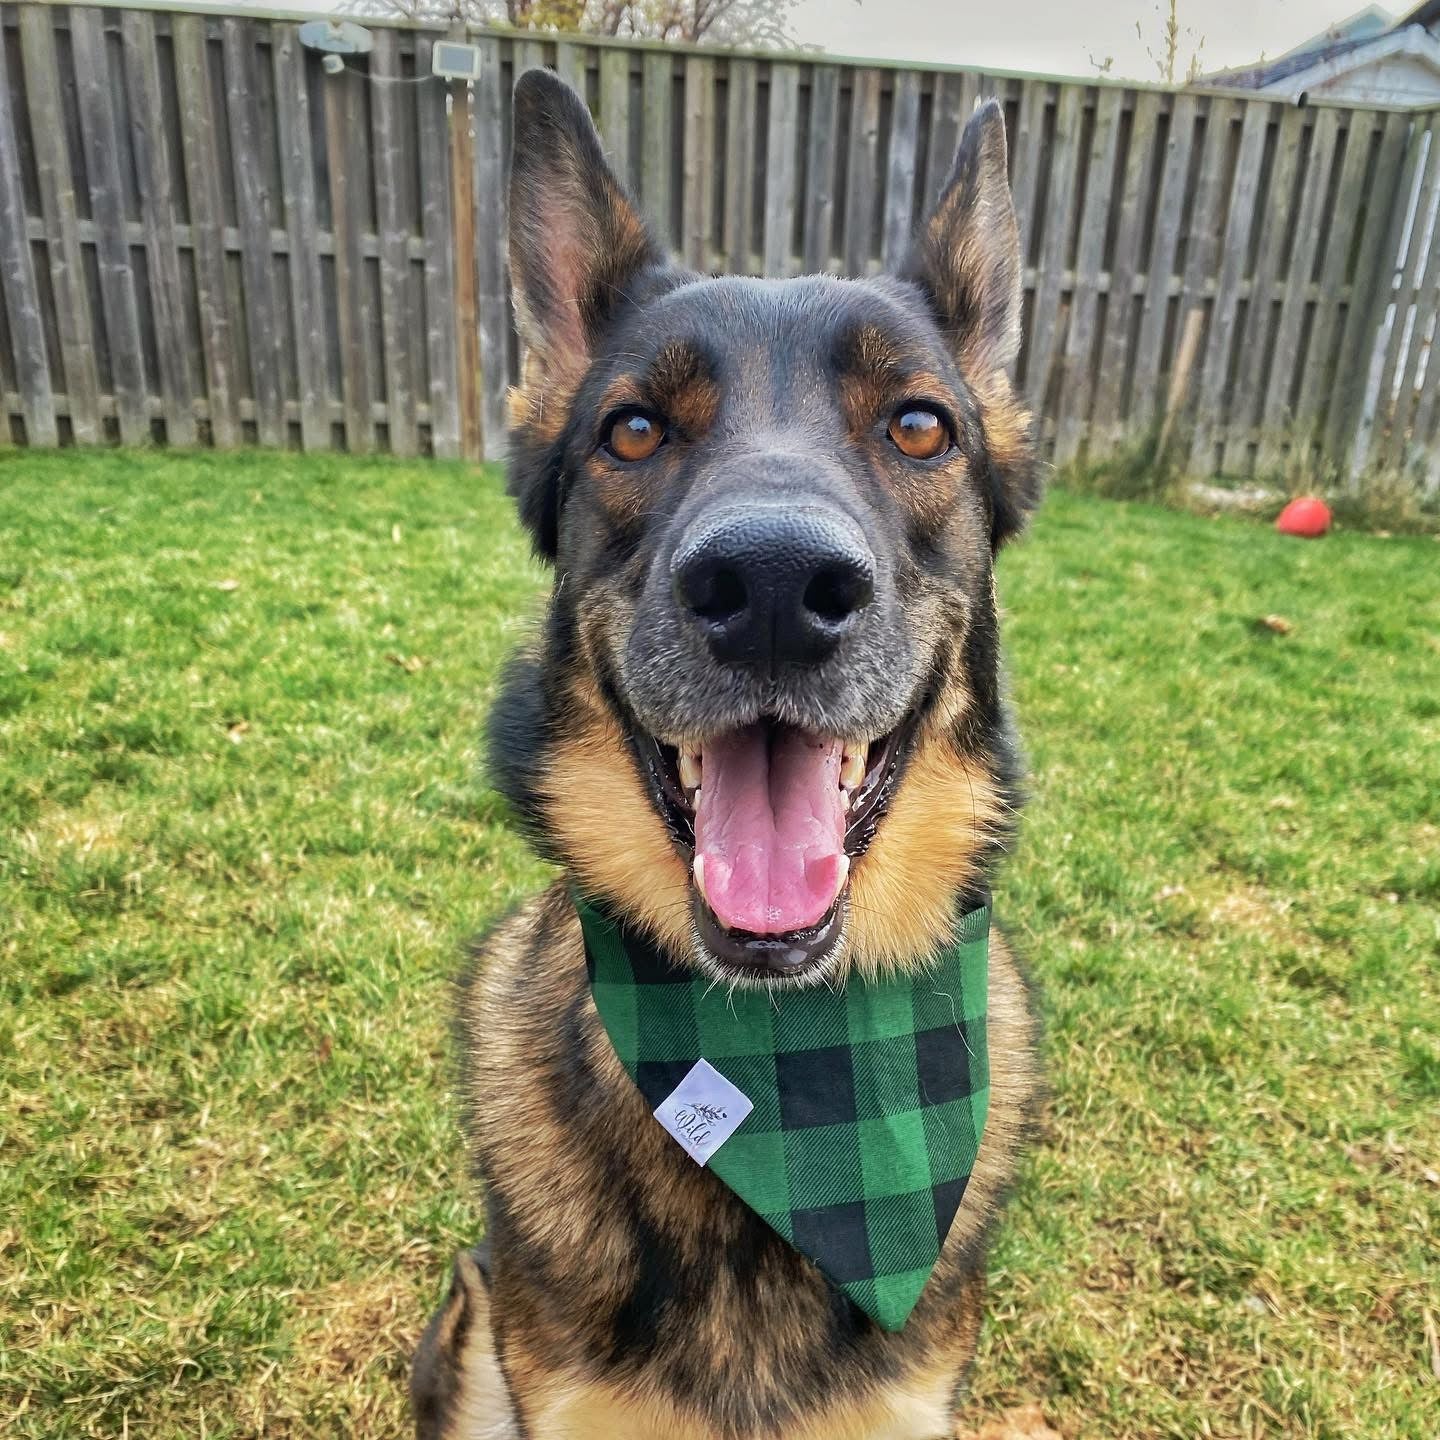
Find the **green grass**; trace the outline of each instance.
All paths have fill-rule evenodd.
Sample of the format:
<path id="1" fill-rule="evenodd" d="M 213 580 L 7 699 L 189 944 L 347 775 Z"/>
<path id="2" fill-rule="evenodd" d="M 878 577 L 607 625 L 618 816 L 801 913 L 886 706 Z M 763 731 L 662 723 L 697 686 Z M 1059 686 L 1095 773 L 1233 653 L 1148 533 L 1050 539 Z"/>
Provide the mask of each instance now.
<path id="1" fill-rule="evenodd" d="M 112 454 L 0 455 L 0 1411 L 15 1436 L 400 1436 L 407 1349 L 441 1288 L 449 1253 L 478 1233 L 448 1092 L 447 986 L 460 942 L 543 880 L 482 784 L 476 744 L 499 661 L 526 627 L 542 583 L 493 477 L 453 466 L 274 457 L 169 457 Z M 1039 1148 L 1000 1240 L 975 1397 L 983 1410 L 1034 1398 L 1072 1436 L 1434 1437 L 1440 1400 L 1427 1337 L 1440 1323 L 1440 553 L 1430 539 L 1283 541 L 1267 528 L 1059 494 L 1001 568 L 1017 698 L 1035 769 L 1034 800 L 998 906 L 1045 986 L 1052 1096 Z M 1283 636 L 1255 624 L 1275 612 L 1294 624 Z"/>

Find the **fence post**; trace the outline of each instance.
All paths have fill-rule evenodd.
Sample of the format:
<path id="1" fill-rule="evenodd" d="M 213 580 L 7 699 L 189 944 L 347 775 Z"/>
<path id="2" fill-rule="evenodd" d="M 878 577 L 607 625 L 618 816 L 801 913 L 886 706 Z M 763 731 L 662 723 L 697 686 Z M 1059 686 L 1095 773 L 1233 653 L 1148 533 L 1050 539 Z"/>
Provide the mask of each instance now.
<path id="1" fill-rule="evenodd" d="M 476 297 L 476 252 L 473 173 L 474 155 L 472 128 L 473 106 L 471 85 L 458 81 L 451 86 L 451 106 L 449 115 L 451 207 L 454 274 L 457 388 L 459 397 L 460 455 L 467 459 L 481 459 L 479 392 L 479 342 Z"/>
<path id="2" fill-rule="evenodd" d="M 475 88 L 472 216 L 480 206 L 485 218 L 485 232 L 476 255 L 475 279 L 479 345 L 480 439 L 484 459 L 495 460 L 503 457 L 512 327 L 506 280 L 506 257 L 508 224 L 507 159 L 503 144 L 504 114 L 511 97 L 503 82 L 501 41 L 487 37 L 482 43 L 483 56 L 481 74 Z"/>

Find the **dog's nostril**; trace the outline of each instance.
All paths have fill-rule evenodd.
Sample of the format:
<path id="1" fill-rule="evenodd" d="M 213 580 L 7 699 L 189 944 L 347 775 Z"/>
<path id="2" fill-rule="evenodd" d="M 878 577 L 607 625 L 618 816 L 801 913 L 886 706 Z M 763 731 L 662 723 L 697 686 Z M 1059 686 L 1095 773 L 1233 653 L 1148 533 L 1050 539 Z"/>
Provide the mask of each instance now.
<path id="1" fill-rule="evenodd" d="M 734 569 L 719 566 L 699 577 L 698 582 L 689 587 L 688 604 L 692 612 L 701 619 L 713 622 L 726 622 L 744 611 L 748 603 L 747 589 L 739 574 Z"/>
<path id="2" fill-rule="evenodd" d="M 873 580 L 869 573 L 854 567 L 833 565 L 823 567 L 811 578 L 804 591 L 802 602 L 806 610 L 823 621 L 838 625 L 869 603 L 873 596 Z"/>

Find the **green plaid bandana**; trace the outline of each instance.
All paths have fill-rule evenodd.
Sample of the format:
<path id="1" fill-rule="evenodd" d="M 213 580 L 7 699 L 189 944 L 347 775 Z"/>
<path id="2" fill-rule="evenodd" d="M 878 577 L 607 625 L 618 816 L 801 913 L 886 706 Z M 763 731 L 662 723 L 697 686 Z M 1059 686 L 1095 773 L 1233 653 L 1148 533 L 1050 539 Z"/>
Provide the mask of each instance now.
<path id="1" fill-rule="evenodd" d="M 644 937 L 620 927 L 593 904 L 578 902 L 593 999 L 619 1059 L 670 1134 L 887 1331 L 902 1329 L 933 1270 L 972 1170 L 988 1110 L 989 1074 L 986 1028 L 989 909 L 982 906 L 959 919 L 954 942 L 920 973 L 873 980 L 852 977 L 839 993 L 822 984 L 794 990 L 733 989 L 674 966 Z"/>

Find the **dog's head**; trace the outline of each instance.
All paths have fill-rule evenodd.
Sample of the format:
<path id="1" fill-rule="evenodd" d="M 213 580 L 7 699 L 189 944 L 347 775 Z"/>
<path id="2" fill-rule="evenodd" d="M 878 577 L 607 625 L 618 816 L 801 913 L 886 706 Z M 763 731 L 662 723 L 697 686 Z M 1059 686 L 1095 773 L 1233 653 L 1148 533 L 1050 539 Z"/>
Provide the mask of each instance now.
<path id="1" fill-rule="evenodd" d="M 542 650 L 514 671 L 491 732 L 498 779 L 581 883 L 679 953 L 726 979 L 817 979 L 844 964 L 902 962 L 927 953 L 948 931 L 961 892 L 983 883 L 983 863 L 1004 831 L 1012 772 L 999 692 L 992 558 L 1036 500 L 1029 422 L 1006 373 L 1018 346 L 1022 264 L 999 106 L 984 104 L 966 126 L 950 179 L 899 274 L 869 280 L 704 278 L 672 266 L 606 165 L 587 110 L 554 75 L 533 70 L 516 84 L 509 263 L 526 365 L 512 404 L 510 486 L 539 551 L 557 570 Z"/>

